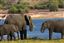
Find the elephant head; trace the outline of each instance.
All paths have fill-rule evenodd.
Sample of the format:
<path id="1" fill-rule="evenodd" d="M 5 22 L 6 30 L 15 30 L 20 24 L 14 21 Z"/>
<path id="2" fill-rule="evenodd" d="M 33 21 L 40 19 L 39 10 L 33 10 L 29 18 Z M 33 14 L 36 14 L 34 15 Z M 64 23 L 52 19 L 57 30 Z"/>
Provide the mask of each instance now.
<path id="1" fill-rule="evenodd" d="M 44 32 L 47 27 L 48 29 L 50 25 L 48 21 L 44 21 L 46 22 L 42 23 L 41 30 L 39 31 Z"/>
<path id="2" fill-rule="evenodd" d="M 33 32 L 33 27 L 32 18 L 29 16 L 25 15 L 24 18 L 25 16 L 26 25 L 28 25 L 31 32 L 32 30 Z"/>
<path id="3" fill-rule="evenodd" d="M 5 23 L 6 24 L 14 24 L 18 26 L 21 25 L 22 27 L 22 23 L 23 25 L 26 21 L 26 25 L 30 26 L 29 27 L 29 30 L 32 31 L 33 29 L 33 25 L 31 17 L 26 15 L 10 15 L 6 18 Z"/>

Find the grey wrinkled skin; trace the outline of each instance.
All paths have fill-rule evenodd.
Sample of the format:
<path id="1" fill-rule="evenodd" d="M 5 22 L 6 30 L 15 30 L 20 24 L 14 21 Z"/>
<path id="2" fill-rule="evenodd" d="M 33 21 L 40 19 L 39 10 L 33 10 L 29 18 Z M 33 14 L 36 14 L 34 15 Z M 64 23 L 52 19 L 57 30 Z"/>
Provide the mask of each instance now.
<path id="1" fill-rule="evenodd" d="M 7 17 L 5 21 L 5 24 L 13 24 L 17 26 L 18 26 L 20 33 L 20 38 L 23 39 L 22 37 L 24 37 L 21 35 L 25 33 L 21 31 L 25 31 L 26 29 L 26 25 L 30 26 L 29 27 L 29 30 L 32 31 L 33 29 L 33 25 L 31 17 L 26 15 L 21 14 L 17 14 L 17 15 L 12 14 L 8 16 Z M 26 36 L 27 36 L 27 35 L 26 34 Z"/>
<path id="2" fill-rule="evenodd" d="M 54 32 L 61 33 L 61 38 L 63 38 L 64 30 L 64 20 L 49 20 L 45 21 L 43 24 L 42 22 L 41 30 L 39 31 L 44 32 L 45 29 L 48 29 L 49 31 L 49 39 L 53 38 L 52 37 L 52 33 Z"/>
<path id="3" fill-rule="evenodd" d="M 8 35 L 7 39 L 10 40 L 12 40 L 12 37 L 9 38 L 10 35 L 14 37 L 15 40 L 15 38 L 14 34 L 13 36 L 14 32 L 18 32 L 19 31 L 17 26 L 16 26 L 12 24 L 3 24 L 5 25 L 0 25 L 0 31 L 1 41 L 3 39 L 3 35 Z"/>

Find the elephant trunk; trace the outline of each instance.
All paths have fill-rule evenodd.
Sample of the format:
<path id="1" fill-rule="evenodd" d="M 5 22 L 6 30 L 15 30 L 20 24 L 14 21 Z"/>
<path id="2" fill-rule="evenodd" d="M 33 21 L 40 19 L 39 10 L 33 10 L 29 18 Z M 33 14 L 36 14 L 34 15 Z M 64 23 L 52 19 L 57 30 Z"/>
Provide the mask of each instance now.
<path id="1" fill-rule="evenodd" d="M 33 31 L 33 25 L 31 17 L 29 15 L 29 23 L 30 31 Z"/>
<path id="2" fill-rule="evenodd" d="M 29 30 L 32 31 L 33 31 L 33 25 L 32 20 L 30 16 L 25 15 L 26 24 L 29 26 Z"/>
<path id="3" fill-rule="evenodd" d="M 42 24 L 40 31 L 43 33 L 45 29 L 45 26 Z"/>
<path id="4" fill-rule="evenodd" d="M 42 32 L 44 31 L 42 31 L 43 27 L 42 25 L 40 31 Z"/>

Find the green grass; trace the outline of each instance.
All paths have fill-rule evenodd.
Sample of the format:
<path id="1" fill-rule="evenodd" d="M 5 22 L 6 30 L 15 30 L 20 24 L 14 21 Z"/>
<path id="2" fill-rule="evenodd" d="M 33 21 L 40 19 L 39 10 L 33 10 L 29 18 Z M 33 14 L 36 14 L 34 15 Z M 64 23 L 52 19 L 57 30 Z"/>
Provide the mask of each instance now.
<path id="1" fill-rule="evenodd" d="M 31 39 L 27 39 L 29 40 L 22 40 L 10 41 L 0 41 L 0 43 L 64 43 L 64 39 L 60 39 L 56 40 L 58 39 L 54 40 L 47 40 L 35 39 L 37 40 Z"/>

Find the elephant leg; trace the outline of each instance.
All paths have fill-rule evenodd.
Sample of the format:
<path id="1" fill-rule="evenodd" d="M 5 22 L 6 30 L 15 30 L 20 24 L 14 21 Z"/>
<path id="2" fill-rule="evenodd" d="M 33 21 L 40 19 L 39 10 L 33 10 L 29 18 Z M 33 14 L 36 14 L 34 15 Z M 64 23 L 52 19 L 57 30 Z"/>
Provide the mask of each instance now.
<path id="1" fill-rule="evenodd" d="M 52 38 L 52 33 L 49 33 L 49 40 L 53 39 Z"/>
<path id="2" fill-rule="evenodd" d="M 52 31 L 53 33 L 52 29 L 49 29 L 49 40 L 53 39 L 52 38 Z"/>
<path id="3" fill-rule="evenodd" d="M 17 34 L 18 40 L 19 38 L 19 32 L 18 30 Z"/>
<path id="4" fill-rule="evenodd" d="M 23 31 L 22 29 L 23 33 L 23 38 L 26 39 L 27 39 L 27 34 L 26 25 L 23 25 Z"/>
<path id="5" fill-rule="evenodd" d="M 3 35 L 1 35 L 1 37 L 0 41 L 3 40 Z"/>
<path id="6" fill-rule="evenodd" d="M 21 29 L 23 30 L 20 30 L 20 39 L 23 40 L 24 38 L 24 31 L 26 28 L 26 24 L 24 23 Z"/>
<path id="7" fill-rule="evenodd" d="M 10 35 L 7 35 L 7 40 L 11 39 L 10 38 Z"/>
<path id="8" fill-rule="evenodd" d="M 10 40 L 12 40 L 12 34 L 10 32 L 9 36 L 10 34 Z"/>
<path id="9" fill-rule="evenodd" d="M 12 34 L 12 35 L 14 39 L 15 41 L 16 39 L 15 34 Z"/>
<path id="10" fill-rule="evenodd" d="M 22 35 L 20 35 L 21 39 L 24 39 L 24 36 L 26 39 L 25 35 L 26 37 L 26 30 L 25 32 L 26 28 L 26 24 L 25 23 L 22 27 L 22 30 L 20 34 Z"/>
<path id="11" fill-rule="evenodd" d="M 25 28 L 24 33 L 24 39 L 27 39 L 27 30 Z"/>
<path id="12" fill-rule="evenodd" d="M 20 39 L 23 40 L 23 31 L 20 31 Z"/>
<path id="13" fill-rule="evenodd" d="M 61 39 L 63 39 L 63 33 L 61 33 Z"/>
<path id="14" fill-rule="evenodd" d="M 1 40 L 1 34 L 0 36 L 0 42 Z"/>

